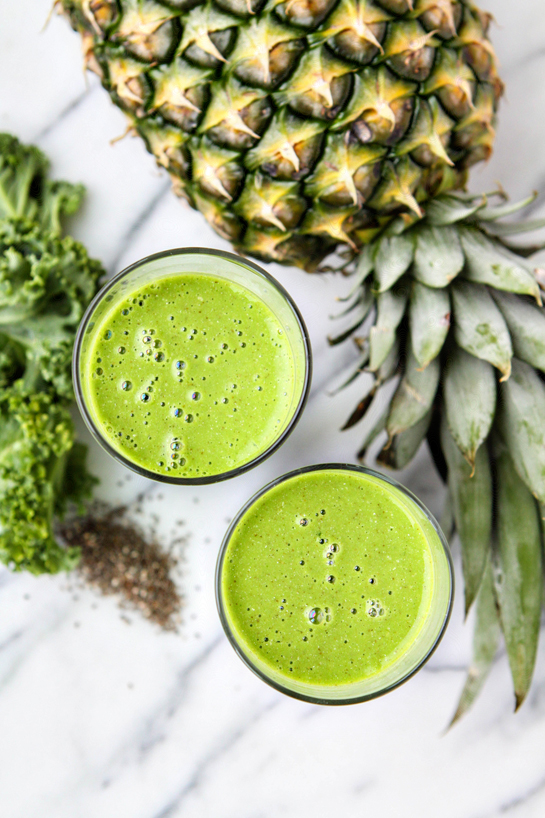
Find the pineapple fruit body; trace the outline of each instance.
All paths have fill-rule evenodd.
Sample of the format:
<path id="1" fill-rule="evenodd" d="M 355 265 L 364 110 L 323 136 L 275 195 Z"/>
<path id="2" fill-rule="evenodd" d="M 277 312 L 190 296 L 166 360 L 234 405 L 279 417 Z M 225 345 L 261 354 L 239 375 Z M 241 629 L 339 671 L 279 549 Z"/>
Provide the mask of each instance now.
<path id="1" fill-rule="evenodd" d="M 100 76 L 115 103 L 121 107 L 158 161 L 171 175 L 176 193 L 202 212 L 213 227 L 243 253 L 312 270 L 340 243 L 356 249 L 371 241 L 397 212 L 421 213 L 421 204 L 438 193 L 463 186 L 469 166 L 489 156 L 494 136 L 494 116 L 502 89 L 487 31 L 490 18 L 463 0 L 220 0 L 59 0 L 58 4 L 83 37 L 86 64 Z"/>

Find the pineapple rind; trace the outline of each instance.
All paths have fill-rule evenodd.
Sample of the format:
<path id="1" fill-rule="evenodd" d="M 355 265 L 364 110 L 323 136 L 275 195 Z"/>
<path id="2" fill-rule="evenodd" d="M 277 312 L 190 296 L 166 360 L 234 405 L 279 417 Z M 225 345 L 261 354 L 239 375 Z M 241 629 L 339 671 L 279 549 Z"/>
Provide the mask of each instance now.
<path id="1" fill-rule="evenodd" d="M 114 101 L 126 112 L 161 166 L 166 167 L 174 178 L 176 192 L 201 209 L 214 228 L 235 243 L 238 251 L 312 270 L 339 243 L 357 249 L 377 235 L 375 218 L 383 224 L 399 213 L 421 214 L 426 199 L 464 185 L 466 168 L 490 155 L 498 100 L 502 90 L 487 32 L 489 18 L 465 0 L 293 0 L 289 2 L 240 0 L 57 0 L 57 6 L 83 36 L 86 65 L 98 73 Z M 284 199 L 255 221 L 255 205 L 249 203 L 258 173 L 262 189 L 275 190 L 274 183 L 296 183 Z M 377 153 L 372 172 L 357 159 L 367 150 Z M 210 155 L 211 143 L 217 146 L 216 159 L 204 167 L 202 157 Z M 229 163 L 221 163 L 222 150 L 229 152 Z M 336 160 L 328 161 L 334 144 Z"/>

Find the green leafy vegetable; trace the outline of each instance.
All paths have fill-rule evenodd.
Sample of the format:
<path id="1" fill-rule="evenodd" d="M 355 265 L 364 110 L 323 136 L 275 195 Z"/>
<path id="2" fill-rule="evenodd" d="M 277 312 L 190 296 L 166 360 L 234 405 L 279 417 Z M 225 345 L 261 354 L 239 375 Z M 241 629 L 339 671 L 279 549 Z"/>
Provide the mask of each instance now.
<path id="1" fill-rule="evenodd" d="M 84 247 L 74 239 L 60 235 L 62 217 L 74 212 L 81 203 L 83 187 L 47 179 L 48 161 L 37 148 L 23 145 L 9 134 L 0 134 L 0 559 L 16 570 L 25 569 L 37 573 L 70 569 L 78 559 L 77 549 L 65 549 L 56 542 L 53 532 L 53 518 L 62 514 L 68 502 L 80 503 L 89 494 L 94 480 L 85 469 L 85 447 L 75 442 L 74 428 L 69 409 L 73 396 L 70 369 L 75 332 L 86 306 L 97 290 L 97 282 L 103 271 L 99 263 L 89 258 Z"/>

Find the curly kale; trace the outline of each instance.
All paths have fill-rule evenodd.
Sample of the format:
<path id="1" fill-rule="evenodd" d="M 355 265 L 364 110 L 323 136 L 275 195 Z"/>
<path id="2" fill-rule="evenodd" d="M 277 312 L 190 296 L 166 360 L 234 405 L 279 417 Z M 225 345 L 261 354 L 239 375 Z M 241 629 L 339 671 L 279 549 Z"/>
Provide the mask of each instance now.
<path id="1" fill-rule="evenodd" d="M 48 161 L 37 148 L 23 145 L 9 134 L 0 134 L 0 559 L 15 569 L 27 569 L 34 573 L 53 572 L 70 569 L 78 559 L 77 550 L 64 548 L 56 542 L 53 531 L 54 518 L 62 515 L 68 502 L 81 503 L 90 493 L 94 480 L 85 469 L 85 447 L 75 442 L 74 428 L 69 409 L 73 396 L 71 377 L 71 359 L 75 333 L 85 308 L 97 290 L 98 280 L 103 271 L 99 263 L 89 258 L 84 247 L 70 237 L 61 237 L 61 218 L 76 211 L 82 199 L 83 188 L 63 182 L 53 182 L 47 178 Z"/>
<path id="2" fill-rule="evenodd" d="M 100 264 L 88 258 L 85 248 L 70 237 L 62 237 L 26 220 L 16 219 L 0 221 L 0 350 L 10 349 L 9 359 L 5 362 L 10 369 L 15 361 L 22 362 L 21 378 L 26 389 L 40 389 L 50 386 L 60 395 L 71 401 L 73 395 L 70 374 L 70 365 L 74 336 L 86 306 L 96 291 L 96 282 L 102 271 Z M 5 377 L 4 362 L 0 356 L 0 384 Z"/>
<path id="3" fill-rule="evenodd" d="M 45 230 L 60 234 L 62 229 L 61 221 L 64 216 L 72 215 L 79 209 L 84 195 L 84 186 L 61 181 L 48 180 L 49 161 L 38 148 L 21 144 L 16 137 L 6 133 L 0 133 L 0 219 L 10 219 L 25 218 L 36 223 Z"/>

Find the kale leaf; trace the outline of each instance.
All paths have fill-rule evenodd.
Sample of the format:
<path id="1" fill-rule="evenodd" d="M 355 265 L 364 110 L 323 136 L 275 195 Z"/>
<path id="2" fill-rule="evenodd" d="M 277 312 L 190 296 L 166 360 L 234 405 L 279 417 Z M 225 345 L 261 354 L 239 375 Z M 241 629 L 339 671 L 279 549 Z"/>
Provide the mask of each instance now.
<path id="1" fill-rule="evenodd" d="M 85 468 L 85 447 L 75 441 L 75 432 L 69 409 L 72 402 L 71 359 L 75 334 L 85 308 L 96 292 L 103 270 L 98 262 L 89 258 L 83 245 L 71 238 L 61 236 L 61 219 L 76 211 L 82 199 L 83 187 L 64 182 L 55 182 L 47 179 L 48 161 L 38 148 L 23 145 L 9 134 L 0 134 L 0 559 L 16 570 L 27 569 L 34 573 L 53 572 L 70 569 L 78 559 L 77 549 L 65 549 L 55 539 L 53 527 L 55 517 L 62 516 L 68 502 L 81 503 L 90 493 L 94 480 Z"/>

